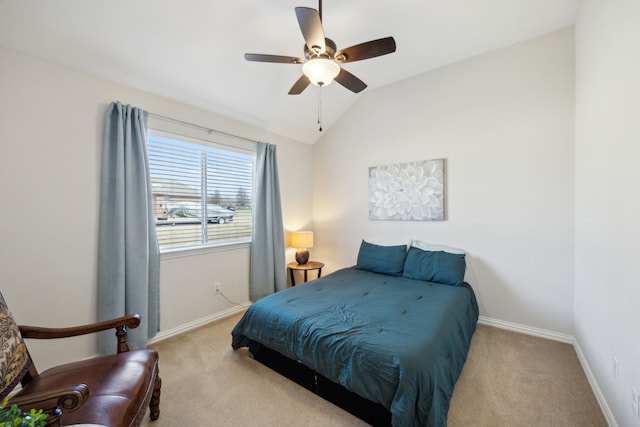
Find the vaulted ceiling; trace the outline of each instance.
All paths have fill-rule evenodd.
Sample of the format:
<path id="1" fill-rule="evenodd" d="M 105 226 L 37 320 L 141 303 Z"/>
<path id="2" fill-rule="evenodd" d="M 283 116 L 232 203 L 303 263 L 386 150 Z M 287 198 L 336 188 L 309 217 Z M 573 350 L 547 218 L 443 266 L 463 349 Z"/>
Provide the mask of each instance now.
<path id="1" fill-rule="evenodd" d="M 318 8 L 317 0 L 54 0 L 0 0 L 0 45 L 120 83 L 189 104 L 306 143 L 314 143 L 321 134 L 318 129 L 318 87 L 310 86 L 300 96 L 286 94 L 302 72 L 301 65 L 246 62 L 242 54 L 249 52 L 303 57 L 304 41 L 293 9 L 298 6 Z M 338 49 L 374 39 L 393 36 L 397 45 L 396 53 L 343 65 L 347 69 L 369 85 L 365 91 L 355 94 L 335 83 L 321 89 L 322 119 L 325 130 L 366 92 L 458 61 L 572 25 L 575 21 L 581 0 L 402 0 L 387 1 L 364 0 L 324 0 L 323 5 L 323 24 L 325 35 L 337 43 Z"/>

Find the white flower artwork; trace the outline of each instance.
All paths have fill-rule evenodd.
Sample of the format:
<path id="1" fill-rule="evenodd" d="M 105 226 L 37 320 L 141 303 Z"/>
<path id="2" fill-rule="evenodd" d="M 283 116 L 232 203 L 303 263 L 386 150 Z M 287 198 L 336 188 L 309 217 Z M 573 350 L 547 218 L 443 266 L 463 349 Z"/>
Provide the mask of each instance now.
<path id="1" fill-rule="evenodd" d="M 436 159 L 373 167 L 369 167 L 369 219 L 374 220 L 404 220 L 427 221 L 444 221 L 444 159 Z"/>

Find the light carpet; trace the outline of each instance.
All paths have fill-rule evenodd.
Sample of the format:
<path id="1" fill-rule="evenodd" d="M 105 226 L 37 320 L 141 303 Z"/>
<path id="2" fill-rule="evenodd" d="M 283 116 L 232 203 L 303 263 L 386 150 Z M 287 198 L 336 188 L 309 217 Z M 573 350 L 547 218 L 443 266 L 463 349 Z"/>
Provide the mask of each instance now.
<path id="1" fill-rule="evenodd" d="M 232 351 L 230 332 L 241 316 L 236 315 L 151 345 L 160 353 L 160 374 L 163 380 L 160 418 L 153 422 L 146 418 L 142 425 L 148 427 L 285 426 L 367 426 L 364 422 L 294 383 L 252 359 L 246 349 Z M 594 427 L 607 425 L 573 347 L 566 344 L 486 326 L 478 325 L 464 369 L 455 387 L 449 414 L 449 427 L 477 426 L 506 427 L 533 426 Z"/>

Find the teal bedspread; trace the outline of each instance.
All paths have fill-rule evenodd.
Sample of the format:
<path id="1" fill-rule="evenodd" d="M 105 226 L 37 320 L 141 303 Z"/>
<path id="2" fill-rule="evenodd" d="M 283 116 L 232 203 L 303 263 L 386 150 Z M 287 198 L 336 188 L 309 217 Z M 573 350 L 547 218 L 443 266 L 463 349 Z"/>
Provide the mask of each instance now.
<path id="1" fill-rule="evenodd" d="M 478 308 L 473 290 L 468 284 L 458 287 L 378 274 L 352 268 L 340 270 L 320 279 L 273 294 L 254 303 L 232 331 L 232 348 L 237 349 L 248 345 L 250 339 L 258 342 L 291 359 L 298 360 L 308 367 L 361 396 L 386 407 L 391 413 L 393 426 L 446 426 L 451 396 L 465 361 L 478 318 Z"/>

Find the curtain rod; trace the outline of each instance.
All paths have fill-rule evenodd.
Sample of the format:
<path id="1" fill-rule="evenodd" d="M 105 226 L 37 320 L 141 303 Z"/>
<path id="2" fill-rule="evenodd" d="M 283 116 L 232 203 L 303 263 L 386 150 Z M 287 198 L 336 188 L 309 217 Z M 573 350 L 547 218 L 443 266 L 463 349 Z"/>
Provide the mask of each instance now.
<path id="1" fill-rule="evenodd" d="M 237 135 L 214 129 L 180 120 L 172 118 L 149 112 L 148 111 L 149 116 L 159 119 L 168 121 L 194 128 L 207 131 L 210 134 L 215 132 L 215 133 L 231 137 L 236 138 L 255 143 L 258 143 L 259 141 L 254 140 L 244 137 Z"/>

